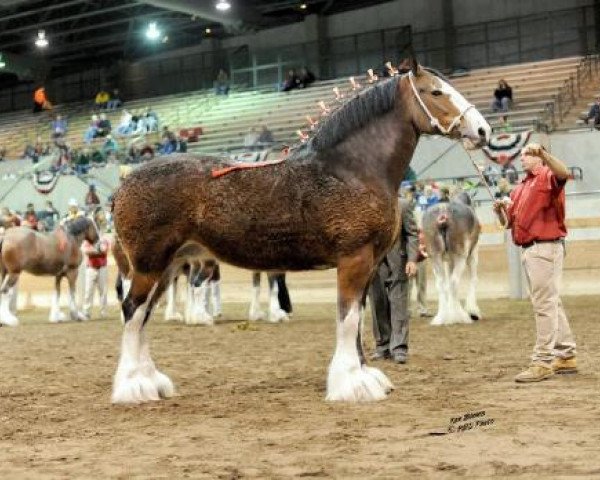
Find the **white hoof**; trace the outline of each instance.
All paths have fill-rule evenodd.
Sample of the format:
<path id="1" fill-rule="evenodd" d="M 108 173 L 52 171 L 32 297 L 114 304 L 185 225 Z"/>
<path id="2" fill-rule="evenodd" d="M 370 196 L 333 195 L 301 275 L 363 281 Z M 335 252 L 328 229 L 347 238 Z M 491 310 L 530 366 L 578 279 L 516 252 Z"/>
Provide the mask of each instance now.
<path id="1" fill-rule="evenodd" d="M 49 321 L 52 323 L 56 323 L 65 322 L 66 320 L 66 316 L 62 311 L 58 310 L 55 311 L 50 313 Z"/>
<path id="2" fill-rule="evenodd" d="M 262 321 L 264 320 L 266 316 L 264 312 L 260 310 L 250 310 L 248 318 L 249 321 L 254 322 L 258 321 Z"/>
<path id="3" fill-rule="evenodd" d="M 478 306 L 476 305 L 467 305 L 465 308 L 467 313 L 471 319 L 472 320 L 478 320 L 482 318 L 482 315 L 480 310 Z"/>
<path id="4" fill-rule="evenodd" d="M 70 313 L 71 322 L 72 321 L 87 321 L 91 318 L 90 317 L 82 312 L 76 311 Z"/>
<path id="5" fill-rule="evenodd" d="M 188 319 L 187 324 L 192 325 L 205 325 L 210 326 L 214 325 L 214 319 L 208 312 L 204 311 L 193 311 Z"/>
<path id="6" fill-rule="evenodd" d="M 165 375 L 155 369 L 152 373 L 144 372 L 139 368 L 126 372 L 120 372 L 115 376 L 111 401 L 115 404 L 137 404 L 172 397 L 174 393 L 174 387 L 170 379 Z"/>
<path id="7" fill-rule="evenodd" d="M 430 323 L 430 325 L 437 326 L 443 325 L 462 324 L 471 324 L 474 322 L 469 315 L 463 310 L 454 312 L 453 314 L 448 313 L 444 314 L 438 313 L 433 319 Z"/>
<path id="8" fill-rule="evenodd" d="M 280 309 L 276 309 L 278 310 L 272 311 L 270 312 L 268 320 L 271 323 L 288 322 L 289 318 L 287 314 L 284 310 Z"/>
<path id="9" fill-rule="evenodd" d="M 19 325 L 19 321 L 17 317 L 10 312 L 5 312 L 0 318 L 0 324 L 3 325 L 7 326 L 14 327 Z"/>
<path id="10" fill-rule="evenodd" d="M 330 366 L 328 377 L 326 401 L 365 402 L 383 400 L 393 388 L 392 384 L 383 372 L 375 368 L 364 365 L 362 366 L 357 362 L 346 360 L 342 358 L 337 359 L 334 357 Z"/>
<path id="11" fill-rule="evenodd" d="M 182 322 L 183 320 L 183 316 L 178 312 L 169 312 L 165 314 L 165 321 L 169 321 Z"/>

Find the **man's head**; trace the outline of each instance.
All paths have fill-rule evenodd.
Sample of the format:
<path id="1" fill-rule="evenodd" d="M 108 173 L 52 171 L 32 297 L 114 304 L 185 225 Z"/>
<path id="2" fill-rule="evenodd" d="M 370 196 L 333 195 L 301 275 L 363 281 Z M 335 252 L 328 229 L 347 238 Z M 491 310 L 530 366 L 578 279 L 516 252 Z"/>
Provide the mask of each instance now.
<path id="1" fill-rule="evenodd" d="M 95 184 L 90 184 L 89 187 L 89 191 L 91 192 L 95 192 L 96 188 Z"/>
<path id="2" fill-rule="evenodd" d="M 27 211 L 30 212 L 34 211 L 34 204 L 32 203 L 28 203 L 27 206 Z"/>
<path id="3" fill-rule="evenodd" d="M 521 151 L 521 161 L 522 167 L 525 172 L 532 172 L 544 163 L 542 157 L 537 153 L 541 147 L 537 146 L 533 144 L 531 144 L 524 147 Z"/>

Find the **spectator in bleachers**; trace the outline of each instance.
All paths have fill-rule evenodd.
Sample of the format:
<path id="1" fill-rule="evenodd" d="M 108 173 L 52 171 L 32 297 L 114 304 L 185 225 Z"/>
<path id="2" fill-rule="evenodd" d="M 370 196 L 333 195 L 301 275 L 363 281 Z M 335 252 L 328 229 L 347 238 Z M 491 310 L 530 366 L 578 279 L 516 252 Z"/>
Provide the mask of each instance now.
<path id="1" fill-rule="evenodd" d="M 95 107 L 98 109 L 102 110 L 107 108 L 107 105 L 110 99 L 110 95 L 106 90 L 102 89 L 96 94 L 95 99 Z"/>
<path id="2" fill-rule="evenodd" d="M 116 132 L 121 135 L 129 135 L 133 131 L 132 126 L 132 120 L 133 116 L 130 112 L 124 109 L 121 116 L 119 123 L 117 127 Z"/>
<path id="3" fill-rule="evenodd" d="M 21 225 L 21 218 L 13 212 L 7 207 L 3 207 L 0 214 L 4 228 L 9 228 Z"/>
<path id="4" fill-rule="evenodd" d="M 302 67 L 299 72 L 298 79 L 298 88 L 305 88 L 314 82 L 316 78 L 314 74 L 306 67 Z"/>
<path id="5" fill-rule="evenodd" d="M 108 162 L 108 157 L 115 156 L 120 151 L 120 147 L 117 141 L 110 134 L 107 135 L 104 143 L 101 148 L 102 153 L 106 158 Z"/>
<path id="6" fill-rule="evenodd" d="M 275 141 L 273 133 L 271 132 L 267 126 L 268 125 L 263 125 L 260 133 L 257 140 L 257 143 L 262 146 L 268 146 L 274 143 Z"/>
<path id="7" fill-rule="evenodd" d="M 68 209 L 67 213 L 63 219 L 62 219 L 61 223 L 72 220 L 76 219 L 76 218 L 85 216 L 85 212 L 84 212 L 79 208 L 79 204 L 75 198 L 70 198 L 68 202 Z"/>
<path id="8" fill-rule="evenodd" d="M 159 124 L 158 116 L 150 107 L 146 107 L 144 116 L 145 118 L 145 125 L 147 133 L 154 132 L 158 132 L 158 128 Z"/>
<path id="9" fill-rule="evenodd" d="M 34 203 L 28 203 L 26 211 L 24 215 L 23 221 L 20 225 L 25 226 L 38 231 L 38 224 L 39 220 L 34 208 Z"/>
<path id="10" fill-rule="evenodd" d="M 299 85 L 300 81 L 295 69 L 290 69 L 292 70 L 289 70 L 288 74 L 282 85 L 281 91 L 289 91 L 299 87 Z"/>
<path id="11" fill-rule="evenodd" d="M 170 154 L 177 151 L 178 144 L 176 135 L 170 130 L 169 130 L 168 126 L 164 126 L 161 137 L 162 142 L 159 150 L 161 154 Z"/>
<path id="12" fill-rule="evenodd" d="M 91 121 L 88 128 L 84 134 L 84 142 L 88 144 L 92 143 L 93 139 L 96 138 L 98 130 L 99 120 L 98 116 L 94 113 L 91 117 Z"/>
<path id="13" fill-rule="evenodd" d="M 245 135 L 244 140 L 244 147 L 249 148 L 247 149 L 252 150 L 256 147 L 259 140 L 259 135 L 257 131 L 256 127 L 252 126 L 249 130 L 247 134 Z"/>
<path id="14" fill-rule="evenodd" d="M 492 186 L 496 185 L 500 176 L 500 172 L 496 164 L 489 163 L 485 168 L 482 173 L 482 174 L 488 185 Z"/>
<path id="15" fill-rule="evenodd" d="M 42 211 L 45 228 L 46 231 L 52 231 L 60 218 L 60 214 L 53 204 L 49 199 L 46 203 L 46 208 Z"/>
<path id="16" fill-rule="evenodd" d="M 440 194 L 439 198 L 438 203 L 449 203 L 450 201 L 450 187 L 447 185 L 442 185 L 440 188 Z"/>
<path id="17" fill-rule="evenodd" d="M 98 206 L 100 206 L 101 202 L 96 192 L 95 184 L 91 183 L 90 182 L 88 191 L 86 195 L 84 203 L 87 211 L 92 211 Z"/>
<path id="18" fill-rule="evenodd" d="M 509 183 L 513 185 L 517 183 L 518 179 L 518 173 L 515 167 L 512 163 L 512 162 L 503 166 L 502 173 L 502 177 L 507 179 Z"/>
<path id="19" fill-rule="evenodd" d="M 146 119 L 145 114 L 132 114 L 132 130 L 131 135 L 144 135 L 146 132 Z"/>
<path id="20" fill-rule="evenodd" d="M 501 178 L 498 182 L 498 189 L 495 193 L 494 195 L 496 199 L 502 200 L 505 198 L 509 198 L 510 200 L 511 186 L 507 178 Z"/>
<path id="21" fill-rule="evenodd" d="M 99 117 L 99 121 L 98 121 L 96 133 L 96 137 L 105 137 L 111 133 L 112 127 L 110 120 L 107 117 L 105 113 L 101 113 Z"/>
<path id="22" fill-rule="evenodd" d="M 220 69 L 216 78 L 214 82 L 215 93 L 218 95 L 228 95 L 230 88 L 230 84 L 228 76 L 224 69 Z"/>
<path id="23" fill-rule="evenodd" d="M 508 133 L 512 132 L 513 128 L 509 121 L 508 122 L 508 117 L 505 115 L 503 115 L 499 117 L 499 124 L 497 128 L 497 130 L 501 132 Z"/>
<path id="24" fill-rule="evenodd" d="M 73 166 L 77 174 L 84 175 L 88 173 L 90 166 L 91 158 L 91 154 L 89 148 L 85 148 L 79 151 L 75 151 L 73 154 Z"/>
<path id="25" fill-rule="evenodd" d="M 51 123 L 51 137 L 54 139 L 60 138 L 65 136 L 67 131 L 67 121 L 60 114 L 56 114 L 55 118 Z"/>
<path id="26" fill-rule="evenodd" d="M 40 86 L 35 90 L 33 98 L 34 102 L 33 111 L 35 114 L 44 110 L 52 110 L 52 104 L 48 100 L 46 95 L 45 86 Z"/>
<path id="27" fill-rule="evenodd" d="M 587 116 L 585 120 L 587 124 L 588 122 L 589 124 L 589 120 L 593 120 L 593 125 L 595 126 L 599 126 L 600 124 L 600 95 L 598 95 L 594 103 L 590 109 Z"/>
<path id="28" fill-rule="evenodd" d="M 35 148 L 31 143 L 27 143 L 24 150 L 22 157 L 22 158 L 26 159 L 27 158 L 31 159 L 33 163 L 37 163 L 39 160 L 39 156 L 36 152 Z"/>
<path id="29" fill-rule="evenodd" d="M 499 82 L 497 87 L 494 92 L 494 99 L 491 107 L 494 112 L 501 111 L 508 111 L 512 103 L 513 99 L 512 89 L 505 80 L 501 79 Z"/>
<path id="30" fill-rule="evenodd" d="M 110 100 L 108 100 L 107 105 L 107 109 L 110 110 L 114 110 L 120 107 L 123 103 L 121 99 L 119 90 L 115 88 L 110 96 Z"/>

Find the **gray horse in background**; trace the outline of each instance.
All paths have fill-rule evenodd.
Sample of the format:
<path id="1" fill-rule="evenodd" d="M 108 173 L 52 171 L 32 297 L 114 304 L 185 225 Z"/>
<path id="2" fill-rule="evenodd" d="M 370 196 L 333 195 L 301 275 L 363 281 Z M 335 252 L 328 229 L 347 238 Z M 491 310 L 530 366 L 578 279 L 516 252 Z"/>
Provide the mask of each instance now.
<path id="1" fill-rule="evenodd" d="M 481 317 L 476 296 L 478 253 L 478 242 L 481 229 L 480 223 L 472 206 L 471 198 L 466 192 L 462 192 L 453 197 L 450 202 L 437 204 L 426 211 L 422 218 L 422 226 L 428 254 L 432 262 L 439 297 L 438 310 L 431 323 L 433 325 L 445 325 L 457 323 L 471 323 Z M 458 292 L 460 280 L 467 265 L 470 275 L 470 281 L 464 309 L 460 302 Z"/>

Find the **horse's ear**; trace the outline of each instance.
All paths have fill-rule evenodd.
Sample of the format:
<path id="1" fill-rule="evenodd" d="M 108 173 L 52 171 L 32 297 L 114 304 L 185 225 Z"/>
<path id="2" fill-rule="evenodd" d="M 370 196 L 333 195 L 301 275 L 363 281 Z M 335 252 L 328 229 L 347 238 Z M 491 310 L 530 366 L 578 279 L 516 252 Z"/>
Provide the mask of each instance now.
<path id="1" fill-rule="evenodd" d="M 409 63 L 409 67 L 412 72 L 415 76 L 419 75 L 421 71 L 416 56 L 412 53 L 408 59 Z"/>

